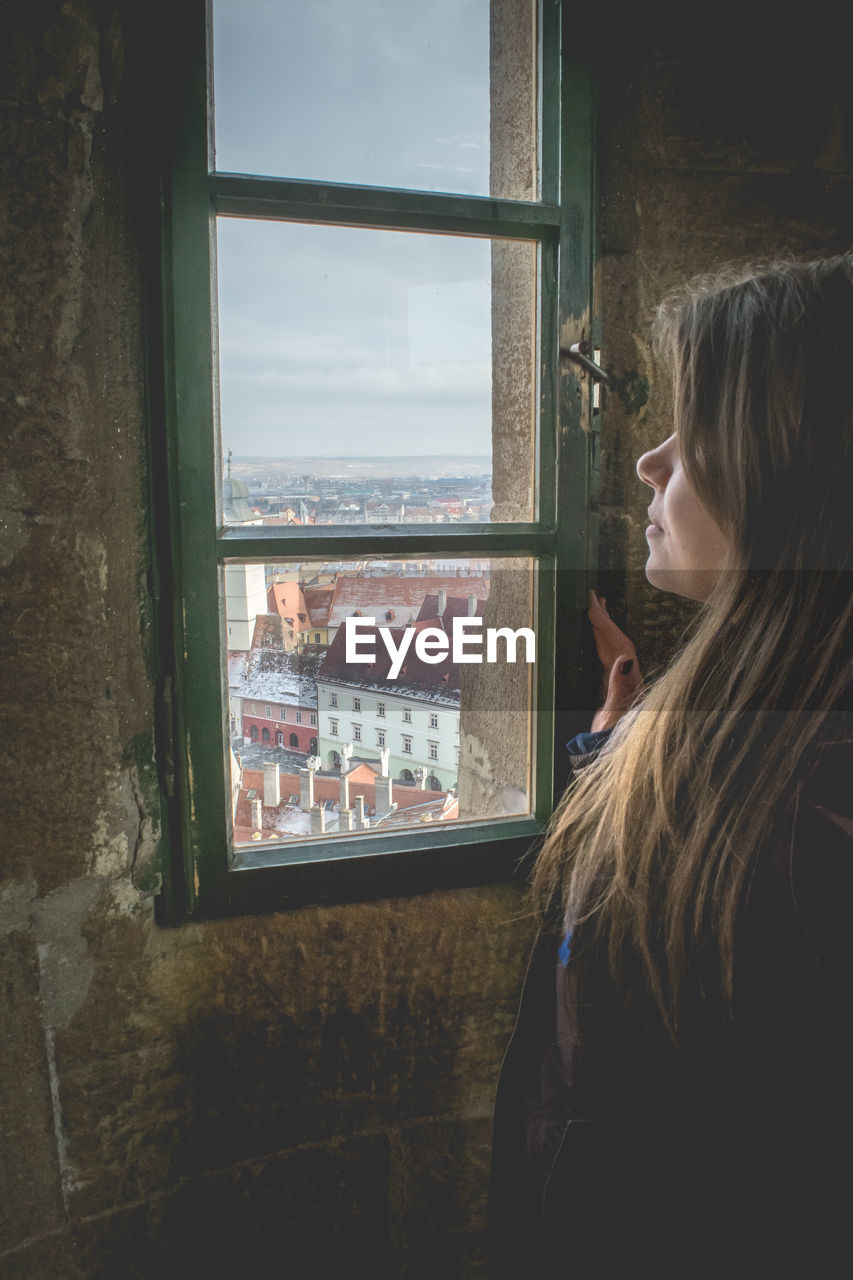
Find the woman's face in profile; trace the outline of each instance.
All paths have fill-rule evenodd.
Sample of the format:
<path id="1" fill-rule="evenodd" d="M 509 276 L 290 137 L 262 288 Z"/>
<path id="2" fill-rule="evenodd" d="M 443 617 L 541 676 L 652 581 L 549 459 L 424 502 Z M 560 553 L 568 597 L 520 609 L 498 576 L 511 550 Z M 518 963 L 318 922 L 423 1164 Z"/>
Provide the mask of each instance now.
<path id="1" fill-rule="evenodd" d="M 727 538 L 697 496 L 681 464 L 676 435 L 672 435 L 660 445 L 641 456 L 637 464 L 637 474 L 655 493 L 648 510 L 651 523 L 646 532 L 649 554 L 646 566 L 646 578 L 657 588 L 698 600 L 706 600 L 711 593 L 721 571 L 731 563 L 731 549 Z"/>

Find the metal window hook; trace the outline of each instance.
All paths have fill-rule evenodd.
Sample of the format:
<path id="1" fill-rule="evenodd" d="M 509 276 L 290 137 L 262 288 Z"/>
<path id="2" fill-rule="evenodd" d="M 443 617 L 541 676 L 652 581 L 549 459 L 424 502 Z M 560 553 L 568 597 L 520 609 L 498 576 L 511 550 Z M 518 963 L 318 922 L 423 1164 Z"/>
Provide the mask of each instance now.
<path id="1" fill-rule="evenodd" d="M 608 376 L 601 366 L 591 358 L 589 345 L 584 339 L 568 347 L 561 347 L 559 352 L 560 356 L 570 360 L 578 365 L 598 383 L 608 382 Z M 599 356 L 600 352 L 596 350 L 594 355 Z"/>

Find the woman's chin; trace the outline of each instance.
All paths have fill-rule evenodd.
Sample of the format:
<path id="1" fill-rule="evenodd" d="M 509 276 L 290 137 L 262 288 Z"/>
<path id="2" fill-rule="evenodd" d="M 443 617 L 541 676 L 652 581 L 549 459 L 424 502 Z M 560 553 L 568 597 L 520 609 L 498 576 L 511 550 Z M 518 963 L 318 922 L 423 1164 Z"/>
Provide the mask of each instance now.
<path id="1" fill-rule="evenodd" d="M 712 593 L 719 577 L 719 571 L 715 570 L 662 568 L 653 564 L 651 556 L 645 567 L 645 574 L 649 583 L 659 590 L 697 601 L 706 601 Z"/>

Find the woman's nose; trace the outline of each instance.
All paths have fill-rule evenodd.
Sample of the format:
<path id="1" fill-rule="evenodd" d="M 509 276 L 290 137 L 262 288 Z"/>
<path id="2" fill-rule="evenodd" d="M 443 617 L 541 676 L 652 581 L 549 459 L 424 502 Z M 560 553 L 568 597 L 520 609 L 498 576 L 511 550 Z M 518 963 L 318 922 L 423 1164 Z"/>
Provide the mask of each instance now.
<path id="1" fill-rule="evenodd" d="M 655 448 L 644 453 L 638 460 L 636 467 L 639 478 L 652 489 L 664 487 L 672 471 L 671 451 L 675 436 L 671 437 Z"/>

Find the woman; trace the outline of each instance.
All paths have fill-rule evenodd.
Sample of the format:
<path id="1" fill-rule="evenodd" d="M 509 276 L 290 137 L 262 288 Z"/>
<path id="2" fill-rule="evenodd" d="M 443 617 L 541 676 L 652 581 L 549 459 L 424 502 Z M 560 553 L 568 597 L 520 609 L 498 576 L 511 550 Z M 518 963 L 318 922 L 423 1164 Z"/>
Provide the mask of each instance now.
<path id="1" fill-rule="evenodd" d="M 594 596 L 590 614 L 610 675 L 606 703 L 574 754 L 576 779 L 559 806 L 533 876 L 541 926 L 496 1104 L 491 1215 L 493 1268 L 496 1276 L 822 1276 L 846 1273 L 851 1123 L 853 840 L 850 692 L 851 545 L 853 486 L 853 255 L 803 264 L 783 263 L 742 278 L 708 280 L 660 309 L 657 338 L 674 387 L 674 434 L 638 461 L 639 476 L 652 490 L 646 574 L 652 585 L 704 602 L 690 638 L 668 670 L 643 693 L 634 650 Z"/>

